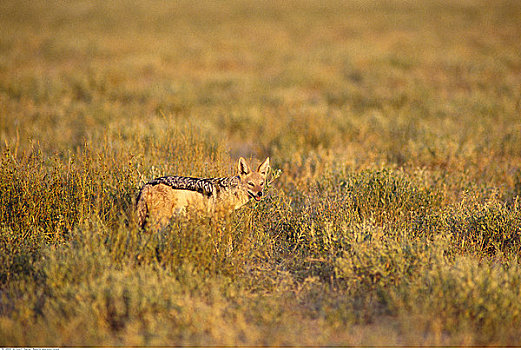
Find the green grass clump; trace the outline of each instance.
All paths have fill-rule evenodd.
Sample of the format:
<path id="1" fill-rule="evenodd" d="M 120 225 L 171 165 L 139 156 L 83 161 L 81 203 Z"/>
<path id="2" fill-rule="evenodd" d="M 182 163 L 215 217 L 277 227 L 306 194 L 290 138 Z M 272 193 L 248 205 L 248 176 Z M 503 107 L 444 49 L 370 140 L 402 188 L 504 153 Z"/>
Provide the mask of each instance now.
<path id="1" fill-rule="evenodd" d="M 393 237 L 366 224 L 358 227 L 353 234 L 349 247 L 335 262 L 335 275 L 346 282 L 350 289 L 376 288 L 383 289 L 401 284 L 414 279 L 432 265 L 432 263 L 443 256 L 443 250 L 439 247 L 439 243 L 435 243 L 423 240 L 411 240 L 405 235 L 397 234 Z"/>
<path id="2" fill-rule="evenodd" d="M 0 346 L 81 346 L 520 346 L 519 294 L 521 162 L 520 76 L 521 64 L 521 6 L 517 1 L 429 0 L 418 5 L 404 0 L 380 2 L 356 1 L 224 2 L 147 2 L 29 3 L 8 0 L 0 2 L 0 283 Z M 162 230 L 146 231 L 137 228 L 134 206 L 141 185 L 162 175 L 213 177 L 234 175 L 240 155 L 254 163 L 269 156 L 273 172 L 266 198 L 228 214 L 190 216 L 174 220 Z"/>
<path id="3" fill-rule="evenodd" d="M 455 214 L 448 219 L 448 229 L 453 236 L 456 244 L 460 246 L 462 250 L 472 252 L 484 253 L 493 257 L 497 253 L 503 253 L 508 255 L 519 256 L 520 249 L 521 227 L 521 213 L 517 205 L 511 207 L 495 198 L 491 198 L 487 203 L 468 203 L 464 202 L 454 209 Z"/>
<path id="4" fill-rule="evenodd" d="M 446 337 L 458 338 L 462 335 L 468 336 L 472 329 L 480 329 L 480 333 L 475 335 L 475 344 L 497 344 L 506 341 L 510 343 L 516 343 L 520 332 L 517 326 L 521 314 L 517 301 L 519 297 L 519 289 L 515 287 L 519 282 L 520 274 L 518 265 L 512 266 L 499 265 L 482 262 L 464 257 L 460 257 L 450 264 L 444 264 L 436 263 L 426 270 L 412 283 L 404 284 L 394 291 L 390 300 L 395 312 L 405 319 L 411 319 L 421 327 L 442 327 L 437 331 L 444 333 Z M 420 297 L 429 294 L 428 298 Z"/>
<path id="5" fill-rule="evenodd" d="M 353 211 L 358 213 L 360 219 L 373 218 L 378 224 L 389 223 L 395 220 L 400 221 L 413 219 L 419 213 L 426 213 L 438 207 L 441 201 L 441 196 L 425 186 L 416 179 L 411 179 L 407 175 L 385 170 L 374 172 L 365 172 L 355 177 L 340 183 L 340 187 L 345 187 L 348 197 L 347 204 L 353 206 Z"/>

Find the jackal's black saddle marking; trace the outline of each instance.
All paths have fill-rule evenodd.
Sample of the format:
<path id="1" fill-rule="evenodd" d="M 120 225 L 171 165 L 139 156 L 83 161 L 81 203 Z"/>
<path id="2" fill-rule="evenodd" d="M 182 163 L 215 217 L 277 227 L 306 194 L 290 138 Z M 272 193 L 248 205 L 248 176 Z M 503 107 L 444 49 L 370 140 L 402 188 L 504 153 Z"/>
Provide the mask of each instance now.
<path id="1" fill-rule="evenodd" d="M 232 187 L 236 187 L 239 183 L 239 176 L 215 178 L 198 178 L 182 176 L 165 176 L 154 179 L 146 184 L 154 186 L 154 185 L 163 184 L 172 187 L 173 189 L 177 189 L 195 191 L 206 196 L 211 196 L 215 193 L 219 192 L 221 188 Z"/>

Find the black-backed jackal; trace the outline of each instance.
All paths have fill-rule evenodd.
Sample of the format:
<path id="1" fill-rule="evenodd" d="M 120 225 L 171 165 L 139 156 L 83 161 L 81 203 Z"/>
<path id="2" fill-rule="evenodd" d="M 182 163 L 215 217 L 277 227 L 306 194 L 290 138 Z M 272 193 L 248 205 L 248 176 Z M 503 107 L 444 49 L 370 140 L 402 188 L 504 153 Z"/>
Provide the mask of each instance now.
<path id="1" fill-rule="evenodd" d="M 253 171 L 242 156 L 238 162 L 238 172 L 236 176 L 216 178 L 198 178 L 179 176 L 167 176 L 154 179 L 143 186 L 137 198 L 137 212 L 138 226 L 143 227 L 150 221 L 160 226 L 165 226 L 174 215 L 184 214 L 191 209 L 212 212 L 218 207 L 225 209 L 237 209 L 248 203 L 250 199 L 261 200 L 267 175 L 270 168 L 269 163 L 269 157 L 259 165 L 256 171 Z"/>

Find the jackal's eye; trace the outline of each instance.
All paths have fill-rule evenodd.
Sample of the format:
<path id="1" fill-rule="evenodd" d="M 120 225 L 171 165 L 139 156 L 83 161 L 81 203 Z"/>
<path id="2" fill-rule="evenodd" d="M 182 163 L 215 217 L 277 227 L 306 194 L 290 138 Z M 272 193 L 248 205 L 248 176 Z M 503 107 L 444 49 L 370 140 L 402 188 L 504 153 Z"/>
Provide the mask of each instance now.
<path id="1" fill-rule="evenodd" d="M 253 187 L 254 185 L 254 183 L 252 182 L 248 182 L 248 185 Z"/>
<path id="2" fill-rule="evenodd" d="M 264 182 L 261 182 L 260 185 L 262 188 L 264 186 Z"/>

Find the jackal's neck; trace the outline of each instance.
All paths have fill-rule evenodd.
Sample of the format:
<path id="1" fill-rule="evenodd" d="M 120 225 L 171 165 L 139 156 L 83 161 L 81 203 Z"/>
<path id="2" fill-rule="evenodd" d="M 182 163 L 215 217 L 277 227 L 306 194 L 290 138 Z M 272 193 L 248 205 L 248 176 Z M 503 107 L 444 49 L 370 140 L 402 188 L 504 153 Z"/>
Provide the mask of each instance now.
<path id="1" fill-rule="evenodd" d="M 237 209 L 248 203 L 250 199 L 247 192 L 241 184 L 241 180 L 239 175 L 236 176 L 214 179 L 216 186 L 215 186 L 217 190 L 215 194 L 218 199 L 223 201 L 223 203 L 227 203 L 231 205 L 234 209 Z"/>

